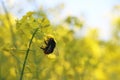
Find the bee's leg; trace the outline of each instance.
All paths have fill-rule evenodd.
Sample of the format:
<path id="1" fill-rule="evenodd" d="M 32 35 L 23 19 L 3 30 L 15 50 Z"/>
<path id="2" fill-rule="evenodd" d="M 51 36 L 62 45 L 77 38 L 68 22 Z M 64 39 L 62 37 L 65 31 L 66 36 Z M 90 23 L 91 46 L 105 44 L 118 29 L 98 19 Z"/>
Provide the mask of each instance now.
<path id="1" fill-rule="evenodd" d="M 48 44 L 47 41 L 44 40 L 44 43 L 47 45 Z"/>
<path id="2" fill-rule="evenodd" d="M 44 50 L 45 48 L 42 46 L 39 48 Z"/>

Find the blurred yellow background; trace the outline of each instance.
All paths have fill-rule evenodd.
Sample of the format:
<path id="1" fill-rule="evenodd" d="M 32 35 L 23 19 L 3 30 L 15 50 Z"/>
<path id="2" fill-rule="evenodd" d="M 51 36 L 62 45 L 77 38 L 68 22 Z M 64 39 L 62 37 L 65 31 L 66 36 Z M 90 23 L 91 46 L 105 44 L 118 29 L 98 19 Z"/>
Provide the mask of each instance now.
<path id="1" fill-rule="evenodd" d="M 29 42 L 33 34 L 34 30 L 38 27 L 41 29 L 36 33 L 31 45 L 30 50 L 25 67 L 25 70 L 23 76 L 23 80 L 120 80 L 120 22 L 120 0 L 105 0 L 107 1 L 102 0 L 97 2 L 97 0 L 91 0 L 91 2 L 87 0 L 83 1 L 72 0 L 68 1 L 48 0 L 43 1 L 35 0 L 11 0 L 7 2 L 7 0 L 2 0 L 0 4 L 0 62 L 0 80 L 19 80 L 27 49 L 28 49 Z M 40 48 L 44 43 L 44 38 L 49 35 L 52 35 L 56 42 L 56 47 L 53 53 L 49 55 L 45 55 Z M 102 3 L 98 5 L 98 3 Z"/>

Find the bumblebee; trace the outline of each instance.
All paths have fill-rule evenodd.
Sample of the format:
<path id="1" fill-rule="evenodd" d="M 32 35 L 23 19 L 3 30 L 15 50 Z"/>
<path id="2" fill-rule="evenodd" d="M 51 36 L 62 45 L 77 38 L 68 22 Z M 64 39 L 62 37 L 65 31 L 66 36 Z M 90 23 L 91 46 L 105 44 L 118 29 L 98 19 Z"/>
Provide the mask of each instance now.
<path id="1" fill-rule="evenodd" d="M 44 51 L 45 54 L 51 54 L 54 50 L 55 46 L 56 48 L 56 43 L 54 39 L 55 38 L 49 38 L 46 40 L 44 40 L 44 42 L 46 46 L 45 47 L 41 46 L 40 48 Z"/>

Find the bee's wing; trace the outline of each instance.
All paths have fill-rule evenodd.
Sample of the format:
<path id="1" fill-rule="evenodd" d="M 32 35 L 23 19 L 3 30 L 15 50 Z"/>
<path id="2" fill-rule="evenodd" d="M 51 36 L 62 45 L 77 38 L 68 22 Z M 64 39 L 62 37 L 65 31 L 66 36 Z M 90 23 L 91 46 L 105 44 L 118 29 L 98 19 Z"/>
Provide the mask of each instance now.
<path id="1" fill-rule="evenodd" d="M 57 47 L 56 45 L 55 51 L 56 52 L 54 52 L 56 56 L 59 56 L 59 52 Z"/>
<path id="2" fill-rule="evenodd" d="M 52 53 L 53 53 L 57 56 L 59 56 L 58 48 L 56 47 Z M 50 45 L 47 51 L 45 52 L 49 52 L 51 48 L 51 45 Z"/>

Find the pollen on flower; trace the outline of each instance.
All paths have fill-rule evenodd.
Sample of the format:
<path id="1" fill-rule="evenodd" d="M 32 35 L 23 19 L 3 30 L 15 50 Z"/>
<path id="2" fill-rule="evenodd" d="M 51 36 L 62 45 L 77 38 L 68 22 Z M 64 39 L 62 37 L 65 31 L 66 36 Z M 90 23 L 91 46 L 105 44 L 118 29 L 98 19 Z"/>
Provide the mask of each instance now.
<path id="1" fill-rule="evenodd" d="M 55 59 L 56 57 L 56 55 L 54 54 L 50 54 L 48 55 L 47 55 L 49 59 Z"/>
<path id="2" fill-rule="evenodd" d="M 50 34 L 49 35 L 48 33 L 47 38 L 54 38 L 54 36 Z"/>

